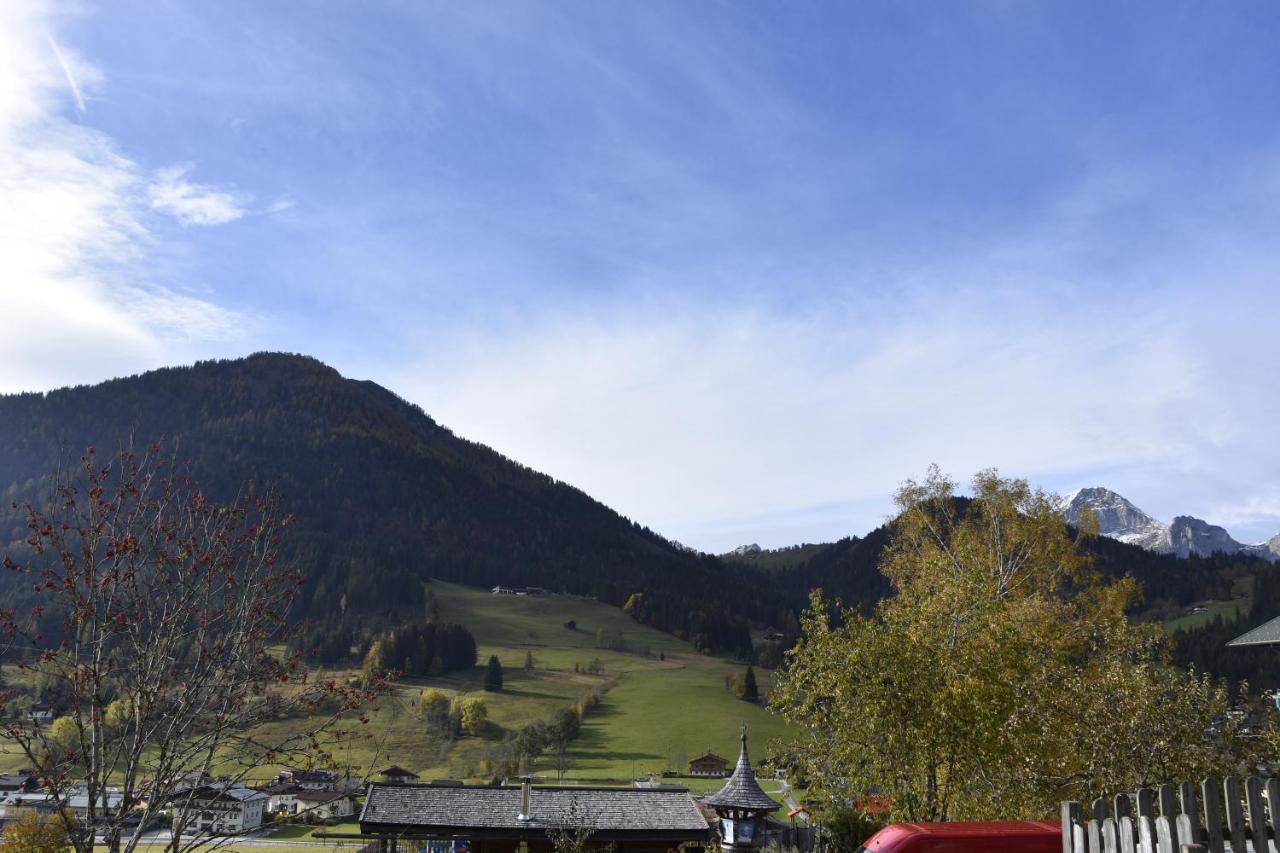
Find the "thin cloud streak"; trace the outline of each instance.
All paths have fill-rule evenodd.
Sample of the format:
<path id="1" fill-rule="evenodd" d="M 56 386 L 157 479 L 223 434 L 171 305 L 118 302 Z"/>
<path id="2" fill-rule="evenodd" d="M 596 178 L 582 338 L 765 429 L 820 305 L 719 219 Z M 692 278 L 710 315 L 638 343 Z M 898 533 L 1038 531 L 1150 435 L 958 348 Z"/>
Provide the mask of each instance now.
<path id="1" fill-rule="evenodd" d="M 47 40 L 65 77 L 74 99 L 78 112 L 82 114 L 86 112 L 85 98 L 73 72 L 57 42 L 50 36 Z"/>

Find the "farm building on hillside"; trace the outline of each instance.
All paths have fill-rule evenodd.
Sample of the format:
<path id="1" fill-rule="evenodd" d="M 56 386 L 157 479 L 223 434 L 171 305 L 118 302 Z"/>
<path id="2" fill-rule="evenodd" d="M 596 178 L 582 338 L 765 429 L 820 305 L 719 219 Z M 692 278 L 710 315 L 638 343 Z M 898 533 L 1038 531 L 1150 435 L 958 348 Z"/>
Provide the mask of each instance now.
<path id="1" fill-rule="evenodd" d="M 534 788 L 526 782 L 523 786 L 371 785 L 360 819 L 361 834 L 378 838 L 382 853 L 408 853 L 424 848 L 434 849 L 433 841 L 457 850 L 460 842 L 472 853 L 505 853 L 519 849 L 537 853 L 553 851 L 552 833 L 570 825 L 591 828 L 591 844 L 610 845 L 618 853 L 662 853 L 682 845 L 705 845 L 710 839 L 709 824 L 686 789 L 584 788 L 554 787 Z"/>
<path id="2" fill-rule="evenodd" d="M 51 722 L 57 717 L 57 713 L 50 705 L 42 703 L 33 704 L 28 712 L 28 718 L 34 722 Z"/>
<path id="3" fill-rule="evenodd" d="M 544 588 L 531 586 L 525 587 L 511 587 L 499 585 L 492 588 L 491 592 L 496 595 L 538 596 L 548 595 L 549 591 Z"/>
<path id="4" fill-rule="evenodd" d="M 710 752 L 708 752 L 689 761 L 689 775 L 693 776 L 716 777 L 723 777 L 728 775 L 728 759 Z"/>
<path id="5" fill-rule="evenodd" d="M 377 773 L 387 782 L 398 784 L 416 780 L 420 777 L 411 771 L 397 765 L 393 765 Z"/>

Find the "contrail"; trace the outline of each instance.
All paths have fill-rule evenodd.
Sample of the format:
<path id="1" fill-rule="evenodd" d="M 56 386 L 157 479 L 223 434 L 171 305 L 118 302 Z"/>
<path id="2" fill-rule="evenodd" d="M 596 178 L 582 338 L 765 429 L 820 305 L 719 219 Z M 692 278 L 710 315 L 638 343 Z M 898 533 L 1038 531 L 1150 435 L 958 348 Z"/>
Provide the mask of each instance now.
<path id="1" fill-rule="evenodd" d="M 51 36 L 47 36 L 48 42 L 57 60 L 63 71 L 73 95 L 78 111 L 83 114 L 86 110 L 85 101 L 81 90 L 68 62 L 57 44 Z"/>

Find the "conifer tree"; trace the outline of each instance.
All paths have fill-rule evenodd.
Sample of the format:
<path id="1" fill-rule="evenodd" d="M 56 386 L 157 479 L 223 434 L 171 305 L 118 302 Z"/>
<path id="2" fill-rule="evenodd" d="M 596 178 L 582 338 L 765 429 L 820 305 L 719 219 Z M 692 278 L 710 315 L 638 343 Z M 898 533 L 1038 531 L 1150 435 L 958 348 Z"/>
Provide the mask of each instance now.
<path id="1" fill-rule="evenodd" d="M 484 678 L 483 689 L 489 692 L 498 692 L 502 690 L 503 686 L 503 677 L 502 668 L 499 660 L 496 655 L 491 655 L 488 662 Z"/>
<path id="2" fill-rule="evenodd" d="M 755 703 L 759 701 L 759 696 L 758 687 L 752 666 L 748 666 L 746 670 L 743 682 L 741 698 L 746 701 Z"/>

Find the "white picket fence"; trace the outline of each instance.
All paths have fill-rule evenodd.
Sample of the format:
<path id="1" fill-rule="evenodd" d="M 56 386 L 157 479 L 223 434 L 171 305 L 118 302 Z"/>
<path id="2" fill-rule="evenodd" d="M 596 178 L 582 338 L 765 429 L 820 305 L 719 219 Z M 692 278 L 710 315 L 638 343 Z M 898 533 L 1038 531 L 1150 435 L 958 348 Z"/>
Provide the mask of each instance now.
<path id="1" fill-rule="evenodd" d="M 1087 821 L 1081 803 L 1073 801 L 1062 802 L 1062 853 L 1253 853 L 1279 853 L 1275 841 L 1280 822 L 1280 779 L 1248 778 L 1242 786 L 1236 779 L 1204 779 L 1199 786 L 1185 782 L 1176 786 L 1170 784 L 1092 801 Z"/>

